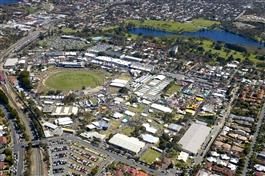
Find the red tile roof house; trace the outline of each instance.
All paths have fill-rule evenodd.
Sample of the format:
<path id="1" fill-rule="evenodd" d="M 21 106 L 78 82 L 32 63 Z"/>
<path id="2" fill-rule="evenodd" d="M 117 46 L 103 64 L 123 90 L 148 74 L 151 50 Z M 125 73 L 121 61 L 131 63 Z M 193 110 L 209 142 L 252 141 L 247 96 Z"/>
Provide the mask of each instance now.
<path id="1" fill-rule="evenodd" d="M 0 139 L 0 144 L 7 144 L 7 138 L 5 136 L 1 136 Z"/>
<path id="2" fill-rule="evenodd" d="M 4 162 L 0 162 L 0 170 L 4 170 L 7 166 L 8 165 Z"/>

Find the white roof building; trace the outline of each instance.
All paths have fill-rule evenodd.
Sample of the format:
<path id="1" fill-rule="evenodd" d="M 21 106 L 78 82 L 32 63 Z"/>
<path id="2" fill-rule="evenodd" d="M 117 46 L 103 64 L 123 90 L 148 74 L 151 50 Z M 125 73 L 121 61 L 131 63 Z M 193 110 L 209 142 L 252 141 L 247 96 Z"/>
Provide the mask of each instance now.
<path id="1" fill-rule="evenodd" d="M 135 115 L 135 113 L 128 110 L 127 109 L 124 113 L 129 116 L 134 117 Z"/>
<path id="2" fill-rule="evenodd" d="M 141 136 L 143 140 L 143 141 L 148 142 L 146 143 L 157 144 L 159 142 L 159 138 L 149 134 L 142 134 Z"/>
<path id="3" fill-rule="evenodd" d="M 264 165 L 256 164 L 254 166 L 256 170 L 261 172 L 265 172 L 265 166 Z"/>
<path id="4" fill-rule="evenodd" d="M 55 124 L 60 125 L 69 125 L 73 123 L 72 119 L 69 117 L 62 117 L 64 118 L 59 118 L 55 120 Z"/>
<path id="5" fill-rule="evenodd" d="M 53 136 L 50 132 L 49 130 L 44 130 L 44 134 L 46 138 L 52 137 Z"/>
<path id="6" fill-rule="evenodd" d="M 125 135 L 118 133 L 114 135 L 109 141 L 110 144 L 117 146 L 133 153 L 135 153 L 137 154 L 144 148 L 145 144 L 145 143 L 134 137 L 129 137 Z"/>
<path id="7" fill-rule="evenodd" d="M 153 103 L 151 106 L 153 108 L 157 110 L 161 111 L 165 113 L 172 113 L 173 110 L 170 108 L 160 104 Z"/>
<path id="8" fill-rule="evenodd" d="M 115 112 L 113 115 L 113 116 L 115 119 L 119 119 L 123 117 L 123 114 L 119 113 L 120 112 Z"/>
<path id="9" fill-rule="evenodd" d="M 10 68 L 16 66 L 17 62 L 18 64 L 18 59 L 16 58 L 8 58 L 5 63 L 4 66 L 6 68 Z"/>
<path id="10" fill-rule="evenodd" d="M 58 129 L 58 126 L 52 123 L 48 122 L 44 122 L 43 125 L 44 127 L 49 128 L 55 130 L 57 127 Z"/>
<path id="11" fill-rule="evenodd" d="M 153 127 L 151 127 L 149 123 L 145 123 L 141 126 L 144 126 L 147 132 L 154 134 L 157 132 L 157 129 Z"/>
<path id="12" fill-rule="evenodd" d="M 78 111 L 78 107 L 70 106 L 57 106 L 55 110 L 53 111 L 51 115 L 54 116 L 64 116 L 77 115 Z"/>
<path id="13" fill-rule="evenodd" d="M 114 81 L 113 79 L 110 85 L 110 86 L 117 87 L 121 88 L 126 87 L 126 86 L 128 82 L 127 80 L 118 79 L 114 79 Z"/>
<path id="14" fill-rule="evenodd" d="M 91 132 L 85 132 L 80 134 L 82 137 L 90 139 L 93 138 L 95 138 L 103 140 L 106 138 L 106 135 L 102 135 L 97 132 L 93 132 L 95 131 Z"/>
<path id="15" fill-rule="evenodd" d="M 182 137 L 178 143 L 182 145 L 182 148 L 183 150 L 192 154 L 197 154 L 199 150 L 209 134 L 210 134 L 211 128 L 208 127 L 202 124 L 194 123 L 193 123 L 186 132 L 183 137 Z"/>
<path id="16" fill-rule="evenodd" d="M 182 151 L 179 155 L 178 158 L 178 160 L 181 160 L 185 162 L 188 160 L 189 154 L 185 152 Z"/>

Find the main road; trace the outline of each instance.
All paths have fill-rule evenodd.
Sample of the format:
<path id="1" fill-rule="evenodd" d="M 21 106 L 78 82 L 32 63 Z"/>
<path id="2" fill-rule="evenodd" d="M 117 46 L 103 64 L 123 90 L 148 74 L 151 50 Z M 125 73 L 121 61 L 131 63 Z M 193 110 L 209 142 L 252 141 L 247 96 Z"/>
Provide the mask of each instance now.
<path id="1" fill-rule="evenodd" d="M 51 27 L 55 21 L 49 21 L 45 28 L 46 29 L 37 29 L 36 31 L 32 31 L 26 36 L 22 38 L 5 50 L 1 52 L 0 61 L 0 70 L 2 70 L 4 74 L 4 78 L 5 80 L 3 84 L 1 86 L 2 90 L 5 92 L 13 106 L 15 108 L 19 115 L 20 119 L 24 124 L 26 128 L 26 131 L 29 136 L 30 140 L 34 139 L 33 138 L 33 133 L 36 129 L 31 129 L 30 125 L 30 121 L 26 114 L 24 113 L 18 105 L 17 94 L 16 90 L 14 90 L 14 88 L 7 78 L 3 65 L 6 60 L 6 58 L 10 56 L 11 54 L 19 51 L 31 43 L 37 40 L 42 32 L 45 33 L 45 31 L 49 29 L 50 25 Z M 16 144 L 20 141 L 15 136 L 17 135 L 12 135 L 14 143 L 14 153 L 16 153 L 18 157 L 17 170 L 17 174 L 15 175 L 19 176 L 23 175 L 24 167 L 25 150 L 22 145 L 18 145 Z M 36 176 L 41 176 L 43 175 L 41 158 L 41 149 L 36 149 L 39 151 L 33 152 L 38 156 L 34 157 L 33 156 L 34 160 L 32 163 L 36 165 L 36 172 L 33 174 Z M 12 134 L 16 134 L 15 129 L 11 127 L 12 133 Z M 20 104 L 24 104 L 22 103 L 20 102 Z"/>
<path id="2" fill-rule="evenodd" d="M 3 66 L 6 59 L 12 53 L 21 49 L 25 46 L 31 42 L 36 40 L 39 36 L 39 32 L 35 31 L 36 32 L 33 32 L 29 35 L 19 40 L 2 53 L 0 57 L 0 64 L 1 70 L 4 70 Z M 27 124 L 27 119 L 26 121 L 25 115 L 18 106 L 17 103 L 16 96 L 15 98 L 14 93 L 10 87 L 12 85 L 10 85 L 5 73 L 4 72 L 4 77 L 5 79 L 4 84 L 0 85 L 2 89 L 8 97 L 11 104 L 16 110 L 18 113 L 20 118 L 23 122 L 24 123 L 26 128 L 27 134 L 29 134 L 30 139 L 32 139 L 32 135 L 30 132 L 29 128 L 29 124 Z M 14 152 L 17 156 L 17 162 L 16 175 L 19 176 L 23 173 L 24 169 L 24 167 L 25 149 L 22 147 L 14 147 Z M 14 128 L 11 128 L 12 132 L 13 142 L 15 146 L 18 142 L 19 144 L 19 140 L 17 137 L 17 133 Z"/>

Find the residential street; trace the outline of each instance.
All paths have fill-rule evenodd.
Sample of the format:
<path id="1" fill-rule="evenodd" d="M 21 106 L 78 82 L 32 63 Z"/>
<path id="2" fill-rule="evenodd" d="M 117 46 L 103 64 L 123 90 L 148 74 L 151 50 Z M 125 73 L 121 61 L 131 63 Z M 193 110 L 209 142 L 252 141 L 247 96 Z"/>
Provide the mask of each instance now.
<path id="1" fill-rule="evenodd" d="M 251 143 L 250 151 L 246 157 L 246 159 L 243 171 L 243 176 L 246 176 L 247 175 L 247 171 L 250 159 L 253 154 L 253 149 L 255 145 L 258 134 L 259 136 L 259 131 L 263 120 L 265 115 L 265 105 L 264 103 L 262 110 L 260 111 L 258 123 L 257 122 L 256 130 L 253 136 L 253 139 Z"/>

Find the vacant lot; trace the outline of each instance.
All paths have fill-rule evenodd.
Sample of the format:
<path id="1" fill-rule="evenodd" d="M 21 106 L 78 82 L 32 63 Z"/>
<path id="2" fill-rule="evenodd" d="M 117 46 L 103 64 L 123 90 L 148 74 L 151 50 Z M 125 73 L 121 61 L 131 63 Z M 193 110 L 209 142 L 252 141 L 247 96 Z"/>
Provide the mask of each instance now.
<path id="1" fill-rule="evenodd" d="M 144 162 L 150 165 L 154 163 L 158 157 L 159 159 L 161 155 L 162 154 L 150 148 L 144 152 L 140 159 L 140 161 Z"/>
<path id="2" fill-rule="evenodd" d="M 71 90 L 79 90 L 83 88 L 83 87 L 87 87 L 94 88 L 103 84 L 105 80 L 105 75 L 103 72 L 97 71 L 76 71 L 70 70 L 72 71 L 61 71 L 53 74 L 48 77 L 44 84 L 45 84 L 45 88 L 55 90 L 60 90 L 64 91 Z"/>

